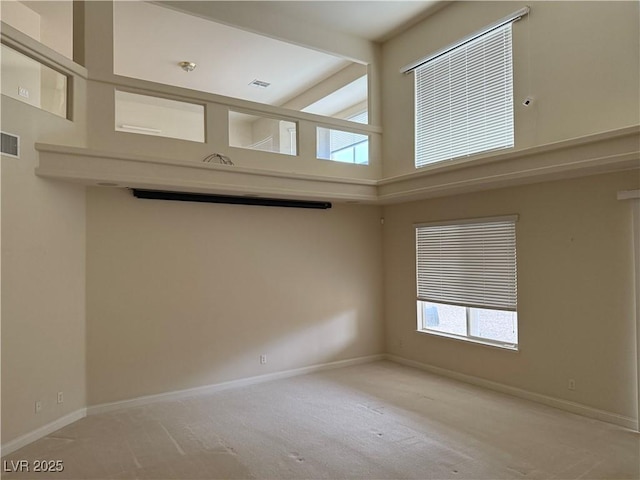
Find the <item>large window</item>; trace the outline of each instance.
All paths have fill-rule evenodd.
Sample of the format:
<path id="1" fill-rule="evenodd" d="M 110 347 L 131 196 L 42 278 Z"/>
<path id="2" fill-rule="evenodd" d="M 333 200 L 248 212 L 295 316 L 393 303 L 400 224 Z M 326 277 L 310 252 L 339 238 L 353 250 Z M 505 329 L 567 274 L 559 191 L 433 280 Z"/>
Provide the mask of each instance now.
<path id="1" fill-rule="evenodd" d="M 511 22 L 483 34 L 427 61 L 415 69 L 415 167 L 422 167 L 433 163 L 493 150 L 513 147 L 514 142 Z"/>
<path id="2" fill-rule="evenodd" d="M 517 320 L 517 281 L 515 227 L 516 216 L 433 223 L 416 225 L 417 305 L 418 331 L 468 340 L 517 350 L 518 341 Z"/>

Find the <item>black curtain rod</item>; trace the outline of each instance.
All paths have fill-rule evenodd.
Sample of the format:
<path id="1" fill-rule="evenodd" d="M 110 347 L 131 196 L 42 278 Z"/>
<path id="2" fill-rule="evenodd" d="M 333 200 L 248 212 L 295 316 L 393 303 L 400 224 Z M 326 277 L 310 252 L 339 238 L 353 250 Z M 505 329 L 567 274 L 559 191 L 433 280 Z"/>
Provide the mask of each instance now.
<path id="1" fill-rule="evenodd" d="M 332 202 L 282 199 L 240 196 L 189 193 L 136 189 L 135 188 L 131 191 L 136 198 L 146 199 L 211 203 L 263 206 L 293 208 L 322 209 L 328 209 L 332 207 Z"/>

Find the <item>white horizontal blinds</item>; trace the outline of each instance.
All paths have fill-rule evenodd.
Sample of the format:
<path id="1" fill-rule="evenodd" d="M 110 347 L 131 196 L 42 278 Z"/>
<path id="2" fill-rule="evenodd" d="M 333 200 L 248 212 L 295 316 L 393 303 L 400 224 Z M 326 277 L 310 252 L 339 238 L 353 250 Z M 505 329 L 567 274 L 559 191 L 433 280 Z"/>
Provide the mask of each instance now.
<path id="1" fill-rule="evenodd" d="M 355 115 L 353 115 L 347 118 L 347 120 L 354 122 L 366 124 L 368 123 L 368 110 L 359 113 Z"/>
<path id="2" fill-rule="evenodd" d="M 330 152 L 334 153 L 349 147 L 356 145 L 360 143 L 368 140 L 368 136 L 366 135 L 343 131 L 337 130 L 330 130 Z"/>
<path id="3" fill-rule="evenodd" d="M 416 132 L 416 147 L 415 166 L 420 167 L 432 163 L 495 149 L 512 147 L 514 143 L 513 121 L 512 40 L 511 29 L 512 23 L 494 29 L 431 60 L 415 69 Z"/>
<path id="4" fill-rule="evenodd" d="M 515 220 L 508 219 L 481 223 L 469 223 L 426 226 L 416 226 L 417 274 L 417 294 L 418 300 L 472 307 L 516 311 L 517 305 L 517 292 Z"/>
<path id="5" fill-rule="evenodd" d="M 368 136 L 339 130 L 330 130 L 330 152 L 333 153 L 368 140 Z M 347 120 L 359 123 L 368 123 L 368 110 L 365 110 L 357 114 L 348 117 Z"/>

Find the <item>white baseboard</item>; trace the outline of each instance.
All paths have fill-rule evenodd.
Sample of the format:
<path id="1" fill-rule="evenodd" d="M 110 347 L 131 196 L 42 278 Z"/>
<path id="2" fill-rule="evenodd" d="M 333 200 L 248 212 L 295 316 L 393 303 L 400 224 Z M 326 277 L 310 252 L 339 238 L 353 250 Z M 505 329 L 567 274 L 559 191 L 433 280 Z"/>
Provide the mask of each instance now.
<path id="1" fill-rule="evenodd" d="M 3 457 L 25 446 L 58 430 L 87 416 L 87 408 L 81 408 L 56 420 L 38 428 L 4 444 L 0 448 L 0 456 Z"/>
<path id="2" fill-rule="evenodd" d="M 414 367 L 432 373 L 475 385 L 535 402 L 587 417 L 603 421 L 634 430 L 638 430 L 638 423 L 636 419 L 601 410 L 581 404 L 545 395 L 532 392 L 503 384 L 427 364 L 386 353 L 385 358 L 391 361 L 404 365 Z"/>
<path id="3" fill-rule="evenodd" d="M 146 396 L 115 402 L 101 404 L 80 409 L 6 443 L 0 447 L 0 456 L 5 456 L 55 431 L 87 416 L 102 413 L 143 405 L 160 401 L 173 400 L 266 382 L 310 373 L 325 370 L 361 364 L 386 359 L 384 354 L 373 355 L 338 361 L 331 362 L 277 372 L 194 388 Z"/>
<path id="4" fill-rule="evenodd" d="M 144 405 L 160 401 L 175 400 L 198 395 L 207 394 L 229 389 L 247 386 L 285 378 L 292 377 L 319 371 L 356 365 L 386 359 L 385 354 L 373 355 L 344 360 L 325 363 L 256 376 L 193 388 L 145 396 L 115 402 L 105 403 L 87 407 L 87 415 L 109 412 L 131 407 Z"/>
<path id="5" fill-rule="evenodd" d="M 87 416 L 163 401 L 174 400 L 282 379 L 320 371 L 362 364 L 385 359 L 429 372 L 543 404 L 573 413 L 607 422 L 637 431 L 638 423 L 635 419 L 568 401 L 528 391 L 514 387 L 411 360 L 389 354 L 377 354 L 351 359 L 331 362 L 277 372 L 188 389 L 163 393 L 96 405 L 80 409 L 6 443 L 0 447 L 0 456 L 5 456 L 55 431 Z"/>

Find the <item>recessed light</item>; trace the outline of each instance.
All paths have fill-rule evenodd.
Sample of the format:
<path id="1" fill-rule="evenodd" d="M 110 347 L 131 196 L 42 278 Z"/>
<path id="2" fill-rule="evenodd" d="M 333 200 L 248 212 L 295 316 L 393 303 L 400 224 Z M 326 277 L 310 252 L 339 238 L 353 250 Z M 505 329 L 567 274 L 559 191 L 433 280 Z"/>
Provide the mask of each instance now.
<path id="1" fill-rule="evenodd" d="M 262 81 L 257 79 L 254 79 L 253 81 L 249 83 L 249 85 L 258 88 L 266 88 L 270 86 L 271 84 L 267 82 Z"/>

